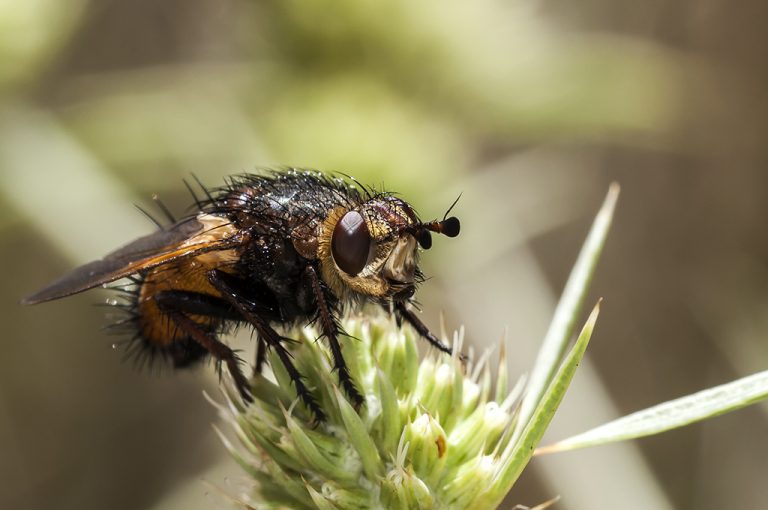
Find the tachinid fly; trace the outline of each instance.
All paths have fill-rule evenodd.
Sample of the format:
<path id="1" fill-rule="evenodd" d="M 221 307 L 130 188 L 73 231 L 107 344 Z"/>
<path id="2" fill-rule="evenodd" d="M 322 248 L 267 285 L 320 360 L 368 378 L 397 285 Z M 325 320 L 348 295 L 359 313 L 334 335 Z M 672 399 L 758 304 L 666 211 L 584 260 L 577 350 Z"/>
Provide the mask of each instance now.
<path id="1" fill-rule="evenodd" d="M 431 247 L 431 231 L 453 237 L 459 234 L 459 219 L 445 216 L 442 221 L 422 222 L 408 203 L 391 193 L 376 191 L 345 177 L 328 176 L 318 172 L 293 169 L 261 175 L 241 175 L 230 178 L 222 188 L 205 190 L 205 199 L 195 198 L 199 211 L 117 250 L 100 260 L 81 266 L 22 301 L 28 305 L 61 298 L 127 277 L 132 281 L 126 306 L 130 315 L 122 322 L 134 330 L 133 348 L 143 355 L 159 355 L 172 361 L 174 367 L 186 367 L 210 355 L 227 366 L 243 399 L 250 401 L 249 387 L 235 352 L 218 338 L 233 323 L 248 323 L 258 336 L 256 371 L 261 370 L 267 348 L 273 348 L 295 384 L 296 392 L 319 421 L 325 414 L 303 382 L 275 326 L 316 320 L 330 348 L 341 387 L 358 407 L 364 400 L 354 385 L 341 352 L 337 314 L 342 306 L 374 302 L 414 327 L 431 344 L 444 352 L 451 352 L 416 316 L 410 304 L 417 285 L 423 279 L 418 267 L 419 246 L 424 249 Z"/>

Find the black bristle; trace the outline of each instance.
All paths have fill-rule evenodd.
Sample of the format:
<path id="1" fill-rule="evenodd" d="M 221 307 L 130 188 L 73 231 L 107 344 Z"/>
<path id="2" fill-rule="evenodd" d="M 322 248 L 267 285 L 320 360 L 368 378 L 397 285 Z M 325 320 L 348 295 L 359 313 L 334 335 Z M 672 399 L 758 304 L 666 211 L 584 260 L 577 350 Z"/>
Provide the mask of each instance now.
<path id="1" fill-rule="evenodd" d="M 165 228 L 156 218 L 143 208 L 137 204 L 134 204 L 134 207 L 138 210 L 147 218 L 161 230 L 165 230 Z"/>
<path id="2" fill-rule="evenodd" d="M 163 202 L 162 202 L 157 194 L 154 194 L 152 197 L 153 201 L 157 204 L 158 207 L 163 213 L 172 225 L 178 221 L 175 217 Z"/>
<path id="3" fill-rule="evenodd" d="M 203 210 L 203 205 L 199 198 L 197 196 L 195 192 L 187 180 L 183 179 L 182 180 L 182 181 L 192 197 L 198 210 L 201 211 Z"/>

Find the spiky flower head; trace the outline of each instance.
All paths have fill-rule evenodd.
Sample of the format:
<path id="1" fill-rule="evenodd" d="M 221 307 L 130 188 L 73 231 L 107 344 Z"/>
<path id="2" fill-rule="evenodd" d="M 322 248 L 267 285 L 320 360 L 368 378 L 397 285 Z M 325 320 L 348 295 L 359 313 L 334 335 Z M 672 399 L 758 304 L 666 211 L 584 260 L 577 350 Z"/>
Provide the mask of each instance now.
<path id="1" fill-rule="evenodd" d="M 332 371 L 329 352 L 313 326 L 286 333 L 299 341 L 290 346 L 297 366 L 327 413 L 327 421 L 318 424 L 299 401 L 289 377 L 276 357 L 270 361 L 274 377 L 258 376 L 253 385 L 254 403 L 246 407 L 230 402 L 224 415 L 234 428 L 240 447 L 225 439 L 228 449 L 255 482 L 245 500 L 255 508 L 328 509 L 489 509 L 499 505 L 519 473 L 520 458 L 527 462 L 531 452 L 520 453 L 522 444 L 514 426 L 521 385 L 509 392 L 502 346 L 496 385 L 492 385 L 490 371 L 484 357 L 474 364 L 435 351 L 420 360 L 417 335 L 409 326 L 398 326 L 391 318 L 382 315 L 345 317 L 341 324 L 349 336 L 342 339 L 342 347 L 356 385 L 365 395 L 365 405 L 357 411 L 336 385 L 338 380 Z M 454 344 L 459 347 L 461 334 L 454 334 Z"/>

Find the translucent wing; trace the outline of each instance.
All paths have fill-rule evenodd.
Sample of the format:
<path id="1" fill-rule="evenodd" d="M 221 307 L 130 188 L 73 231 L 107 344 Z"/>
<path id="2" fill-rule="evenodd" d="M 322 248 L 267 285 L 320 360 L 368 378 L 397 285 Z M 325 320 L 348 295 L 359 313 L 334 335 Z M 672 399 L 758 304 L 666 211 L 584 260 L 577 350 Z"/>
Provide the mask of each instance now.
<path id="1" fill-rule="evenodd" d="M 209 214 L 201 214 L 180 222 L 169 229 L 156 232 L 138 239 L 98 260 L 79 267 L 35 293 L 23 299 L 22 304 L 35 304 L 64 297 L 84 291 L 124 277 L 168 263 L 181 258 L 193 256 L 204 252 L 231 249 L 238 246 L 242 241 L 237 228 L 226 218 Z"/>

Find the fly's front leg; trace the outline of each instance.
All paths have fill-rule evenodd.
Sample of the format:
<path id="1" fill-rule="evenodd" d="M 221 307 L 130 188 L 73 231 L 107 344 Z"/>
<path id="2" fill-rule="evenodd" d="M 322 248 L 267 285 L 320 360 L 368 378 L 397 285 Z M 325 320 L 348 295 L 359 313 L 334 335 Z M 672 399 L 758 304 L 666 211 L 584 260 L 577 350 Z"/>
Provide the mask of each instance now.
<path id="1" fill-rule="evenodd" d="M 343 389 L 353 402 L 357 410 L 364 402 L 364 398 L 356 388 L 352 379 L 345 361 L 342 354 L 341 347 L 338 341 L 339 327 L 331 310 L 317 274 L 315 270 L 312 266 L 308 266 L 305 272 L 315 298 L 318 309 L 318 316 L 323 334 L 328 340 L 331 350 L 334 362 L 334 370 L 338 371 L 339 381 Z"/>
<path id="2" fill-rule="evenodd" d="M 291 360 L 291 356 L 283 344 L 280 336 L 259 313 L 257 304 L 245 299 L 238 290 L 242 283 L 238 278 L 218 270 L 213 270 L 208 273 L 209 282 L 221 293 L 223 299 L 229 302 L 255 329 L 261 341 L 263 340 L 268 346 L 274 349 L 284 366 L 295 386 L 297 394 L 314 416 L 317 421 L 321 422 L 325 420 L 325 414 L 312 394 L 305 385 L 302 377 Z M 257 365 L 259 356 L 257 352 Z"/>
<path id="3" fill-rule="evenodd" d="M 432 345 L 439 350 L 448 354 L 452 354 L 452 349 L 435 336 L 429 329 L 416 315 L 412 310 L 408 308 L 405 301 L 394 301 L 394 310 L 397 318 L 405 321 L 411 325 L 416 331 Z"/>

